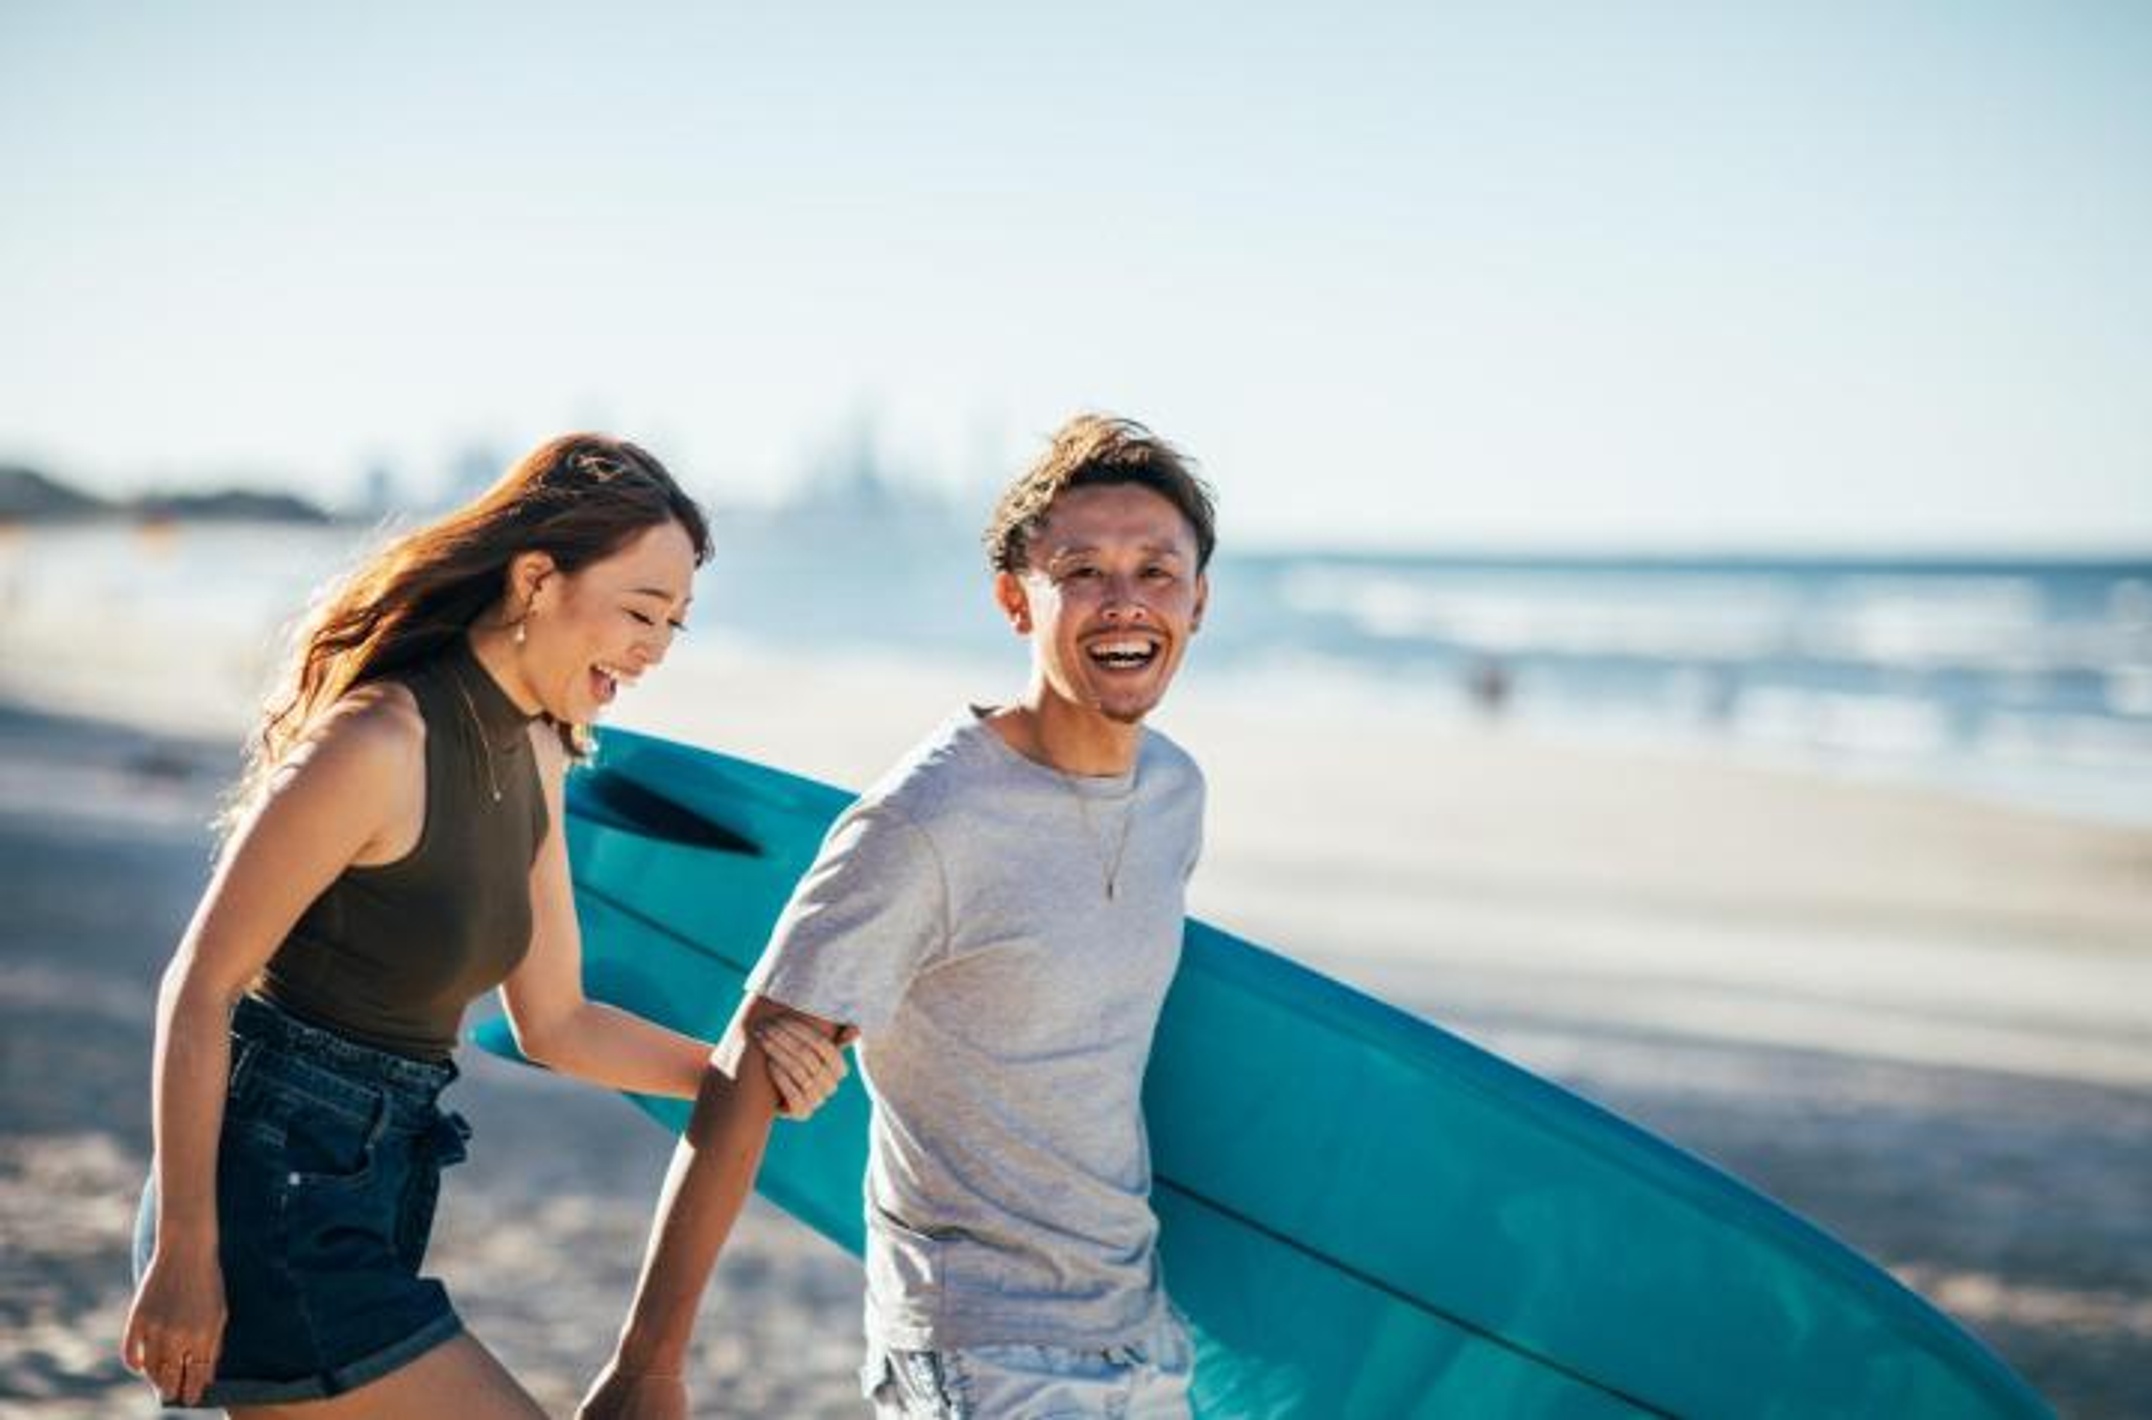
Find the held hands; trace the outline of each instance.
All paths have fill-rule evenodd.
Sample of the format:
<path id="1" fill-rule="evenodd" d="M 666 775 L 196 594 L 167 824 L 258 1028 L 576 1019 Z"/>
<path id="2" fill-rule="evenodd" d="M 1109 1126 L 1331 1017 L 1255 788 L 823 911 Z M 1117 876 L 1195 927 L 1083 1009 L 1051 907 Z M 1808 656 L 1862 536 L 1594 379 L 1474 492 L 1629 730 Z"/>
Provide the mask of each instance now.
<path id="1" fill-rule="evenodd" d="M 832 1041 L 805 1022 L 791 1017 L 779 1017 L 754 1027 L 753 1038 L 762 1049 L 779 1096 L 779 1114 L 794 1121 L 808 1119 L 828 1100 L 848 1073 L 842 1050 L 857 1034 L 848 1026 Z"/>
<path id="2" fill-rule="evenodd" d="M 617 1356 L 603 1369 L 576 1412 L 577 1420 L 689 1420 L 688 1392 L 681 1376 L 640 1374 L 624 1370 Z"/>
<path id="3" fill-rule="evenodd" d="M 155 1387 L 164 1403 L 194 1407 L 214 1375 L 227 1315 L 221 1269 L 212 1243 L 206 1254 L 176 1256 L 160 1243 L 153 1255 L 128 1315 L 121 1348 L 123 1362 Z"/>

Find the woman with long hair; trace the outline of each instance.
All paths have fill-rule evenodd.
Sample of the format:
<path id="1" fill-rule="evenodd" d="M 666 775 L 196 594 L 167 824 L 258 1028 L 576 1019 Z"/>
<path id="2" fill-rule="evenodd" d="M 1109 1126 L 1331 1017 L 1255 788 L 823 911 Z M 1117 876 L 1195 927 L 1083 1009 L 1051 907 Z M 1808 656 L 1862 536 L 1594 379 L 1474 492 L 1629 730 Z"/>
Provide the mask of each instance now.
<path id="1" fill-rule="evenodd" d="M 137 1288 L 123 1339 L 124 1358 L 173 1404 L 223 1406 L 236 1416 L 531 1416 L 543 1413 L 459 1320 L 439 1282 L 420 1276 L 442 1168 L 462 1158 L 468 1127 L 440 1107 L 465 1006 L 498 985 L 520 1049 L 553 1069 L 620 1090 L 693 1098 L 710 1047 L 585 997 L 562 818 L 564 773 L 617 691 L 660 663 L 688 608 L 692 575 L 709 550 L 705 519 L 656 458 L 627 441 L 577 433 L 542 444 L 474 502 L 384 548 L 329 594 L 303 627 L 289 679 L 267 709 L 229 816 L 216 871 L 161 983 L 154 1071 L 155 1157 L 137 1228 Z M 804 1030 L 774 1031 L 754 1056 L 794 1116 L 812 1112 L 844 1073 L 838 1045 Z"/>

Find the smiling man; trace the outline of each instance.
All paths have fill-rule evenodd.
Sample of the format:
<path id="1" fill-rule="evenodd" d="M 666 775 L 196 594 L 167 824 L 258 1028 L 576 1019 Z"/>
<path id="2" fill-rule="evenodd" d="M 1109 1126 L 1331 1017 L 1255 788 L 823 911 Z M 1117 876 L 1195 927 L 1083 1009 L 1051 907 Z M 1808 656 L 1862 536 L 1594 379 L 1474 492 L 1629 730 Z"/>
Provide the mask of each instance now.
<path id="1" fill-rule="evenodd" d="M 1211 496 L 1174 448 L 1131 421 L 1086 414 L 1069 422 L 1001 499 L 986 535 L 998 606 L 1032 651 L 1028 686 L 1015 703 L 964 710 L 939 727 L 835 823 L 748 983 L 748 1000 L 715 1057 L 667 1182 L 637 1295 L 614 1358 L 585 1407 L 590 1416 L 686 1414 L 680 1376 L 698 1299 L 759 1162 L 774 1095 L 745 1037 L 781 1016 L 859 1035 L 860 1066 L 874 1104 L 867 1189 L 867 1394 L 884 1416 L 1186 1415 L 1194 1354 L 1159 1274 L 1141 1086 L 1161 1005 L 1179 958 L 1187 880 L 1198 855 L 1205 790 L 1193 760 L 1142 722 L 1166 693 L 1203 615 L 1214 535 Z"/>

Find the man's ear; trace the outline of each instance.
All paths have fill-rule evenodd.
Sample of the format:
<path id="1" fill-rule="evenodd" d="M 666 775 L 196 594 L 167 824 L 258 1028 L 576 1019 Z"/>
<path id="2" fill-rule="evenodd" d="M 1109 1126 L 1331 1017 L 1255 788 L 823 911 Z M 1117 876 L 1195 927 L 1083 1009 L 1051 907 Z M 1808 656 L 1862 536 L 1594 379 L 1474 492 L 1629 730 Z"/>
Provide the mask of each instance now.
<path id="1" fill-rule="evenodd" d="M 1005 570 L 996 572 L 994 587 L 995 599 L 1015 633 L 1020 636 L 1028 635 L 1032 628 L 1032 618 L 1027 590 L 1018 574 Z"/>
<path id="2" fill-rule="evenodd" d="M 1194 609 L 1191 617 L 1190 628 L 1191 633 L 1200 630 L 1207 607 L 1209 591 L 1207 573 L 1199 573 L 1196 583 Z"/>

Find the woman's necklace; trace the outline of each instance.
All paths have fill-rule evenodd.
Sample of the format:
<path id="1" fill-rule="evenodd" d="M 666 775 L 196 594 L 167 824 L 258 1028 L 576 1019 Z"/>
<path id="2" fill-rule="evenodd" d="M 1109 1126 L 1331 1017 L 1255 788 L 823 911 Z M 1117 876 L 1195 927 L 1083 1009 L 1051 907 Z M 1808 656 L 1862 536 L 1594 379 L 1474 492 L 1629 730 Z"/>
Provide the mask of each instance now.
<path id="1" fill-rule="evenodd" d="M 497 778 L 491 741 L 467 688 L 460 668 L 451 667 L 450 672 L 480 744 L 489 789 L 493 803 L 502 802 L 502 791 Z"/>

